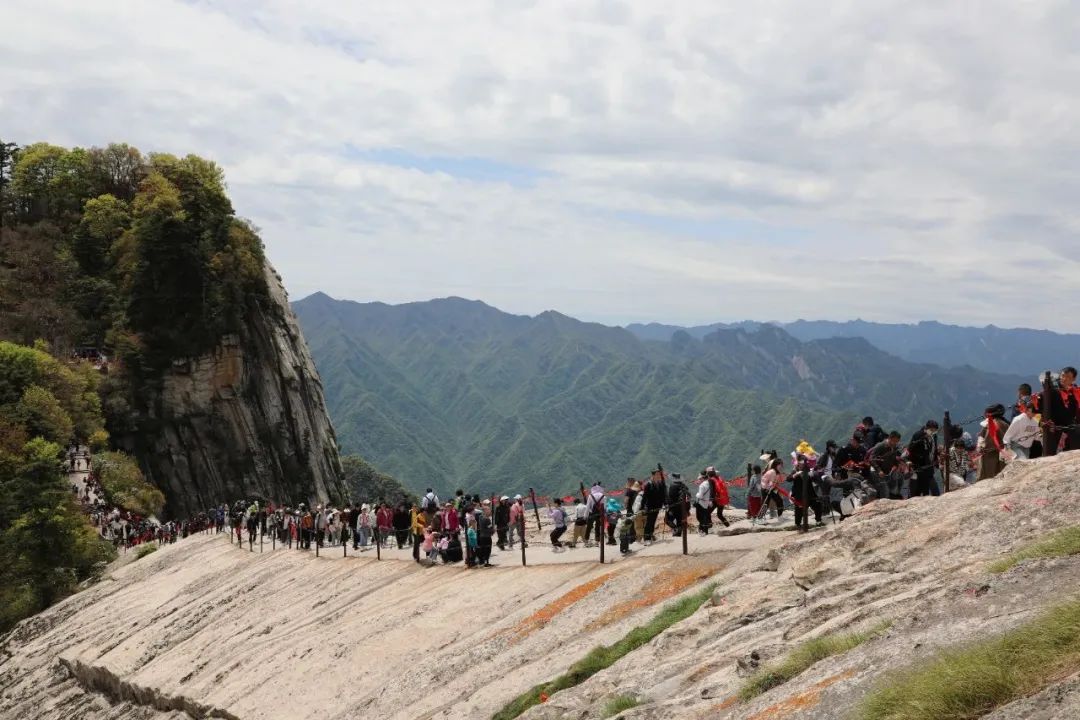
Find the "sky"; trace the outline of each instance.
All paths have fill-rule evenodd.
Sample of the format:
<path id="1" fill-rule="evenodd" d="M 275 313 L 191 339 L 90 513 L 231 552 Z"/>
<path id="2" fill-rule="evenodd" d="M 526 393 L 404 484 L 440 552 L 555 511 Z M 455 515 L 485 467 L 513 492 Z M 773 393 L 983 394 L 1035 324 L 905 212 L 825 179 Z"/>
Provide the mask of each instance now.
<path id="1" fill-rule="evenodd" d="M 453 295 L 483 300 L 509 312 L 534 314 L 547 309 L 606 323 L 860 318 L 884 322 L 937 321 L 1080 331 L 1080 215 L 1074 211 L 1080 186 L 1080 6 L 1066 0 L 728 2 L 724 0 L 341 2 L 274 0 L 105 1 L 5 0 L 0 45 L 0 138 L 88 146 L 127 141 L 145 151 L 193 152 L 222 165 L 237 213 L 259 226 L 269 256 L 294 300 L 319 290 L 338 298 L 396 303 Z"/>

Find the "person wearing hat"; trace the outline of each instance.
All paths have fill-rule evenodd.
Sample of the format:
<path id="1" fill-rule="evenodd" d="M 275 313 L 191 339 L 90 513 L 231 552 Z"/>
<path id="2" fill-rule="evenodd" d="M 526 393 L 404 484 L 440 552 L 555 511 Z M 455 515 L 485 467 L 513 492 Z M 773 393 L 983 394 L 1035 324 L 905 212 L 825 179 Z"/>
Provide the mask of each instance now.
<path id="1" fill-rule="evenodd" d="M 938 452 L 937 434 L 939 427 L 937 422 L 931 419 L 926 422 L 923 427 L 916 431 L 908 445 L 908 455 L 915 474 L 911 484 L 910 496 L 940 495 L 935 476 L 936 460 Z"/>
<path id="2" fill-rule="evenodd" d="M 509 539 L 509 546 L 512 550 L 515 544 L 515 538 L 520 532 L 521 528 L 520 523 L 524 513 L 523 500 L 521 494 L 516 494 L 509 509 L 508 535 Z M 523 535 L 520 541 L 525 542 Z"/>

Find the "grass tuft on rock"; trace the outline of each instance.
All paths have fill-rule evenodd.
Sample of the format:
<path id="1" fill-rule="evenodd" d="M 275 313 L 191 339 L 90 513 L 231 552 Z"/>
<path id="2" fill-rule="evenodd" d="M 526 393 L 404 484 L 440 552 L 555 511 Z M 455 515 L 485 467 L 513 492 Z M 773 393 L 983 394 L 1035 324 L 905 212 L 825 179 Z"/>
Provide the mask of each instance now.
<path id="1" fill-rule="evenodd" d="M 537 685 L 517 697 L 492 716 L 492 720 L 513 720 L 530 708 L 540 703 L 542 695 L 548 697 L 559 691 L 579 685 L 593 675 L 610 666 L 627 654 L 647 643 L 669 627 L 693 614 L 711 597 L 716 584 L 711 583 L 699 591 L 666 605 L 656 616 L 645 625 L 636 627 L 611 646 L 597 646 L 570 667 L 566 673 L 548 682 Z"/>
<path id="2" fill-rule="evenodd" d="M 1028 545 L 989 565 L 988 570 L 993 573 L 1003 573 L 1025 560 L 1038 558 L 1061 557 L 1080 554 L 1080 525 L 1063 528 L 1053 533 L 1040 540 Z"/>
<path id="3" fill-rule="evenodd" d="M 620 695 L 607 702 L 604 708 L 603 718 L 611 718 L 619 714 L 624 711 L 638 706 L 640 702 L 635 696 L 629 695 Z"/>
<path id="4" fill-rule="evenodd" d="M 864 702 L 857 717 L 861 720 L 964 720 L 981 716 L 1002 705 L 1037 692 L 1051 683 L 1080 669 L 1080 599 L 1051 608 L 1041 616 L 997 637 L 980 641 L 961 648 L 943 650 L 927 661 L 922 661 L 896 676 L 890 674 L 886 683 L 871 694 Z"/>
<path id="5" fill-rule="evenodd" d="M 886 632 L 891 627 L 892 621 L 884 621 L 873 626 L 866 631 L 826 635 L 808 640 L 796 646 L 781 662 L 767 666 L 751 676 L 739 692 L 739 697 L 744 701 L 750 700 L 773 688 L 785 683 L 800 674 L 820 660 L 844 653 Z"/>
<path id="6" fill-rule="evenodd" d="M 136 552 L 136 560 L 141 559 L 157 551 L 157 546 L 152 544 L 147 543 L 139 546 Z"/>

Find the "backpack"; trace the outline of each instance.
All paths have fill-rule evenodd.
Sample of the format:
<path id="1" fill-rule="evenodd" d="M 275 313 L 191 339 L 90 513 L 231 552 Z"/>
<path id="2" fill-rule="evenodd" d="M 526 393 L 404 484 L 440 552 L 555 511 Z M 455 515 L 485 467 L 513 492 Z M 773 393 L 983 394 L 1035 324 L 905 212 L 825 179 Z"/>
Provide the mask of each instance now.
<path id="1" fill-rule="evenodd" d="M 673 507 L 681 503 L 688 492 L 687 486 L 681 481 L 675 481 L 669 486 L 667 496 L 666 503 L 669 507 Z"/>
<path id="2" fill-rule="evenodd" d="M 433 496 L 429 494 L 424 496 L 422 500 L 421 509 L 425 511 L 433 511 L 438 508 L 436 508 L 436 504 Z"/>

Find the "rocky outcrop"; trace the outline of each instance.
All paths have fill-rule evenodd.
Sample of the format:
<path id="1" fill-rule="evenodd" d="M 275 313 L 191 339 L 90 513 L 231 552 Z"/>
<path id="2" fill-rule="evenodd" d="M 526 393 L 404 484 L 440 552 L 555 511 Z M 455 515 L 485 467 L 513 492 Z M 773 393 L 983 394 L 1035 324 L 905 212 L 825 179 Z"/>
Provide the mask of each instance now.
<path id="1" fill-rule="evenodd" d="M 336 438 L 326 410 L 321 382 L 278 275 L 269 265 L 265 266 L 269 300 L 250 305 L 239 333 L 225 336 L 212 353 L 175 362 L 151 397 L 142 399 L 148 413 L 139 420 L 137 432 L 120 441 L 138 457 L 148 478 L 167 493 L 167 513 L 179 517 L 221 502 L 244 498 L 296 503 L 345 497 Z"/>

